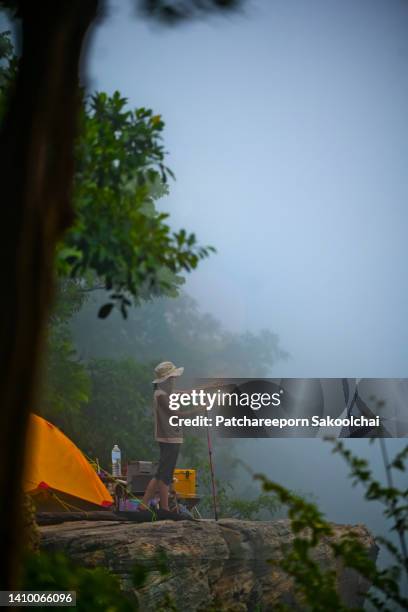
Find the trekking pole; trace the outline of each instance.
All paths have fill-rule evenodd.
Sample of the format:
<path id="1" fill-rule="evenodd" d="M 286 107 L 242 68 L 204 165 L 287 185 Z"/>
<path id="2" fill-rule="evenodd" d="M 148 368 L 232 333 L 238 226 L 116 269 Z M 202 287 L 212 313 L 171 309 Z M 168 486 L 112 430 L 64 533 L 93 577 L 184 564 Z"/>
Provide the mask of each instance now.
<path id="1" fill-rule="evenodd" d="M 218 521 L 218 514 L 216 496 L 216 487 L 214 471 L 212 446 L 209 428 L 207 425 L 207 439 L 209 458 L 210 473 L 211 477 L 212 491 L 214 514 L 215 521 Z"/>

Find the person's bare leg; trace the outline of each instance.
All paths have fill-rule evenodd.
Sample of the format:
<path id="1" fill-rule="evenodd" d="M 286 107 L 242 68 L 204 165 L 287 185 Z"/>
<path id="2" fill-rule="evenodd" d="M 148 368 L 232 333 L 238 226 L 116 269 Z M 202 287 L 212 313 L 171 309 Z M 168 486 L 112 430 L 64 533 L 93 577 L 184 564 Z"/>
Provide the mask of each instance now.
<path id="1" fill-rule="evenodd" d="M 169 508 L 169 486 L 164 483 L 163 481 L 159 480 L 158 481 L 159 492 L 160 502 L 160 509 L 167 510 L 168 512 Z"/>
<path id="2" fill-rule="evenodd" d="M 142 501 L 141 506 L 142 504 L 142 509 L 147 509 L 150 501 L 155 495 L 158 489 L 160 490 L 160 485 L 161 481 L 159 481 L 155 478 L 152 478 L 149 483 L 145 491 Z"/>

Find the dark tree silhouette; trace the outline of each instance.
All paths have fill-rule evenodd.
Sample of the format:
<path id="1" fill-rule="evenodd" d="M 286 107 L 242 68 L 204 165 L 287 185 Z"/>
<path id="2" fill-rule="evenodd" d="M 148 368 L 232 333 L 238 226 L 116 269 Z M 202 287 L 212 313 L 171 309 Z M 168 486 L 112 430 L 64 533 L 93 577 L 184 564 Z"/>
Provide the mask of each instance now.
<path id="1" fill-rule="evenodd" d="M 74 145 L 77 129 L 79 94 L 78 76 L 80 59 L 85 57 L 84 40 L 89 27 L 103 3 L 96 0 L 3 0 L 2 6 L 12 11 L 21 22 L 21 55 L 17 79 L 0 132 L 0 167 L 3 202 L 0 247 L 3 265 L 0 311 L 1 340 L 0 351 L 0 538 L 2 545 L 0 564 L 0 587 L 6 591 L 17 585 L 21 528 L 21 484 L 29 411 L 34 404 L 40 375 L 46 323 L 52 304 L 55 249 L 64 232 L 73 222 L 71 191 L 74 168 Z M 173 22 L 206 14 L 213 9 L 223 9 L 237 5 L 236 1 L 207 1 L 191 0 L 183 2 L 144 1 L 135 4 L 144 15 Z"/>
<path id="2" fill-rule="evenodd" d="M 2 546 L 0 565 L 1 589 L 11 589 L 16 583 L 19 546 L 21 481 L 25 439 L 29 412 L 34 403 L 44 339 L 44 331 L 52 298 L 53 270 L 56 244 L 72 221 L 71 190 L 73 171 L 73 152 L 79 96 L 78 83 L 78 70 L 83 38 L 97 11 L 97 0 L 68 0 L 33 2 L 18 2 L 18 16 L 21 20 L 22 52 L 17 79 L 0 135 L 0 165 L 3 205 L 0 246 L 4 265 L 2 278 L 3 294 L 0 306 L 1 343 L 0 354 L 0 446 L 1 450 L 0 473 L 0 539 Z"/>

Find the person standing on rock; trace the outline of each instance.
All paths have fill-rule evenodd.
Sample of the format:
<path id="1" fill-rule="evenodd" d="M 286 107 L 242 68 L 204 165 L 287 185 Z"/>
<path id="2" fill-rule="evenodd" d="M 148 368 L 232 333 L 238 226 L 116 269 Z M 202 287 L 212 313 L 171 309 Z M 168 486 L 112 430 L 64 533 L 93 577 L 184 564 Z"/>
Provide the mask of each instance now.
<path id="1" fill-rule="evenodd" d="M 177 367 L 169 360 L 156 365 L 155 371 L 153 403 L 153 408 L 155 431 L 155 440 L 159 443 L 160 453 L 159 464 L 154 478 L 152 478 L 147 487 L 141 505 L 141 509 L 148 507 L 149 502 L 155 497 L 158 490 L 160 501 L 160 509 L 169 510 L 169 488 L 173 481 L 173 475 L 181 445 L 183 441 L 182 427 L 170 425 L 169 418 L 173 413 L 169 407 L 169 397 L 174 390 L 176 378 L 182 375 L 185 367 Z"/>

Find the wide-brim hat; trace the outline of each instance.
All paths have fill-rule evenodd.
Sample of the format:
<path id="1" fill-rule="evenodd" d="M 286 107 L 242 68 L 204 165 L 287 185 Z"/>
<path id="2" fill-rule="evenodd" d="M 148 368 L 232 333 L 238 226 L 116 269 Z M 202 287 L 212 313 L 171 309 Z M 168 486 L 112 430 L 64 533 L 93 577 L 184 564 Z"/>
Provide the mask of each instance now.
<path id="1" fill-rule="evenodd" d="M 173 363 L 169 361 L 165 361 L 157 365 L 154 370 L 156 377 L 152 382 L 156 384 L 161 383 L 171 377 L 177 377 L 182 375 L 184 371 L 184 367 L 176 367 Z"/>

